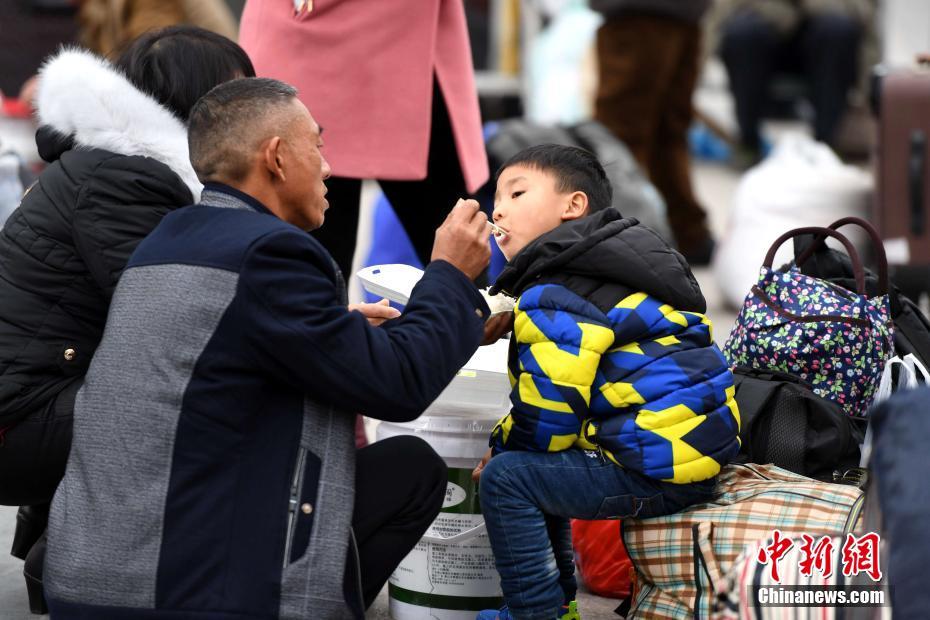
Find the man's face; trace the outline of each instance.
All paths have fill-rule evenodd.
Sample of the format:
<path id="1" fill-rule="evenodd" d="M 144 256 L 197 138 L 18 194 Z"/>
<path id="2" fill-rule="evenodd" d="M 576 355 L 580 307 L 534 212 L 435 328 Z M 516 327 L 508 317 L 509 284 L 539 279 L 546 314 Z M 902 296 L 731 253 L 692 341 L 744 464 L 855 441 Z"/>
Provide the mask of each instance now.
<path id="1" fill-rule="evenodd" d="M 571 193 L 562 193 L 557 190 L 555 177 L 550 173 L 522 165 L 515 165 L 505 169 L 499 177 L 494 200 L 493 221 L 507 233 L 495 236 L 498 246 L 508 261 L 533 240 L 557 227 L 564 221 L 566 208 L 571 200 Z"/>
<path id="2" fill-rule="evenodd" d="M 322 226 L 329 204 L 325 197 L 327 190 L 324 182 L 331 174 L 330 166 L 321 153 L 323 145 L 320 128 L 301 101 L 295 99 L 292 104 L 295 108 L 296 117 L 282 145 L 283 153 L 287 160 L 286 165 L 287 180 L 282 189 L 282 204 L 287 211 L 287 221 L 305 230 L 313 230 Z"/>

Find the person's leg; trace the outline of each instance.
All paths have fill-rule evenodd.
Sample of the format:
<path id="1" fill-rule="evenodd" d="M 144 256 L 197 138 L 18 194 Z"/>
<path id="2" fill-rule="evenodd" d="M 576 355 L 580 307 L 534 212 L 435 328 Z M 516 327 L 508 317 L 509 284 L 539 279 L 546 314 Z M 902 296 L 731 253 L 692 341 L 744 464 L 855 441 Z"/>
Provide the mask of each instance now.
<path id="1" fill-rule="evenodd" d="M 435 232 L 459 198 L 468 197 L 447 109 L 440 89 L 434 80 L 430 143 L 426 178 L 419 181 L 378 181 L 381 187 L 409 237 L 412 244 L 423 265 L 429 264 Z"/>
<path id="2" fill-rule="evenodd" d="M 363 594 L 366 609 L 371 604 L 401 560 L 411 551 L 440 511 L 447 488 L 447 472 L 445 464 L 430 446 L 417 437 L 403 436 L 379 441 L 357 451 L 356 468 L 356 495 L 353 520 L 353 528 L 358 546 Z"/>
<path id="3" fill-rule="evenodd" d="M 558 581 L 562 591 L 565 604 L 575 599 L 577 594 L 577 581 L 575 577 L 575 569 L 574 556 L 571 535 L 571 524 L 570 519 L 546 514 L 545 518 L 547 531 L 553 551 L 559 575 Z"/>
<path id="4" fill-rule="evenodd" d="M 837 14 L 825 14 L 808 17 L 802 25 L 799 49 L 802 55 L 811 101 L 815 111 L 814 134 L 817 140 L 828 143 L 833 142 L 839 124 L 846 110 L 848 93 L 855 83 L 859 61 L 859 46 L 862 35 L 862 25 L 855 18 Z"/>
<path id="5" fill-rule="evenodd" d="M 24 569 L 30 608 L 35 613 L 47 613 L 42 587 L 45 546 L 44 534 L 47 526 L 50 502 L 65 472 L 72 436 L 74 402 L 76 394 L 83 382 L 79 379 L 64 389 L 42 409 L 26 417 L 11 429 L 7 430 L 0 441 L 0 505 L 20 505 L 11 552 L 15 557 L 25 560 Z"/>
<path id="6" fill-rule="evenodd" d="M 720 54 L 728 73 L 730 86 L 735 102 L 737 120 L 740 129 L 742 145 L 757 152 L 761 147 L 760 124 L 766 100 L 768 86 L 776 66 L 782 41 L 776 29 L 762 18 L 749 12 L 732 15 L 722 27 Z"/>
<path id="7" fill-rule="evenodd" d="M 324 182 L 328 190 L 326 197 L 330 205 L 326 212 L 323 226 L 312 232 L 313 236 L 321 242 L 335 260 L 347 281 L 352 274 L 352 262 L 355 250 L 359 218 L 359 207 L 361 188 L 361 180 L 342 177 L 332 177 Z"/>
<path id="8" fill-rule="evenodd" d="M 650 165 L 654 148 L 655 134 L 658 122 L 658 110 L 667 93 L 667 85 L 674 69 L 674 59 L 677 55 L 676 43 L 666 39 L 665 21 L 658 17 L 642 15 L 629 15 L 607 20 L 598 31 L 596 44 L 599 72 L 599 82 L 595 106 L 595 118 L 604 125 L 629 148 L 647 176 L 651 176 Z"/>
<path id="9" fill-rule="evenodd" d="M 669 25 L 669 38 L 677 39 L 679 44 L 675 70 L 668 82 L 667 95 L 660 107 L 655 146 L 649 168 L 653 182 L 666 201 L 669 221 L 680 252 L 694 265 L 709 264 L 713 243 L 707 222 L 707 214 L 698 201 L 692 188 L 690 158 L 687 136 L 693 117 L 692 98 L 699 71 L 701 30 L 697 25 L 678 23 Z"/>
<path id="10" fill-rule="evenodd" d="M 481 474 L 479 489 L 482 508 L 505 600 L 512 616 L 518 620 L 551 620 L 556 617 L 564 596 L 559 580 L 560 574 L 547 531 L 545 514 L 566 518 L 594 519 L 656 516 L 673 512 L 693 503 L 706 500 L 712 492 L 713 481 L 691 485 L 672 485 L 650 479 L 617 466 L 596 453 L 573 450 L 554 453 L 509 452 L 493 457 Z"/>
<path id="11" fill-rule="evenodd" d="M 25 506 L 42 505 L 50 502 L 64 473 L 71 446 L 74 399 L 82 381 L 78 380 L 66 388 L 40 410 L 28 415 L 12 428 L 7 430 L 0 439 L 0 505 L 16 505 Z"/>

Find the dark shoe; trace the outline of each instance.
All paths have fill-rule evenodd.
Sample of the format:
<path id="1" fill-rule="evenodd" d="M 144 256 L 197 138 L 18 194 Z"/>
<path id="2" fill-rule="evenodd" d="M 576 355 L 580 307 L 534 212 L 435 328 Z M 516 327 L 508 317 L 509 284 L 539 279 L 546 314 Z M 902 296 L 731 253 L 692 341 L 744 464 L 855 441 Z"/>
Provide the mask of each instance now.
<path id="1" fill-rule="evenodd" d="M 11 555 L 25 561 L 27 555 L 46 529 L 48 523 L 50 504 L 46 503 L 32 506 L 21 506 L 17 513 L 17 521 L 11 551 Z"/>
<path id="2" fill-rule="evenodd" d="M 683 248 L 679 250 L 691 267 L 702 266 L 706 266 L 710 264 L 716 245 L 712 238 L 708 237 L 695 246 L 690 248 Z"/>
<path id="3" fill-rule="evenodd" d="M 43 588 L 43 571 L 47 537 L 43 534 L 33 546 L 26 557 L 23 571 L 25 580 L 30 610 L 33 614 L 48 614 L 48 609 Z"/>

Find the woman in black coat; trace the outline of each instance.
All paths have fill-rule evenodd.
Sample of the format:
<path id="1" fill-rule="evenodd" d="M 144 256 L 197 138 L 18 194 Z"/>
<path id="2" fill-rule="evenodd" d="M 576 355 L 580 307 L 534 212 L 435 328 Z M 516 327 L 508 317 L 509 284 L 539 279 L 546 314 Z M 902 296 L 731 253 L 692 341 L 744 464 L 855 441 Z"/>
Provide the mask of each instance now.
<path id="1" fill-rule="evenodd" d="M 70 447 L 74 400 L 102 334 L 114 288 L 132 251 L 169 211 L 197 202 L 202 188 L 189 162 L 186 122 L 191 106 L 213 86 L 233 78 L 254 76 L 253 66 L 242 48 L 224 37 L 194 27 L 175 27 L 148 33 L 132 43 L 113 64 L 85 51 L 67 48 L 50 59 L 41 71 L 36 104 L 40 127 L 36 137 L 40 153 L 49 164 L 0 232 L 0 505 L 20 505 L 12 553 L 27 560 L 24 570 L 33 611 L 42 611 L 41 572 L 48 505 L 64 472 Z"/>

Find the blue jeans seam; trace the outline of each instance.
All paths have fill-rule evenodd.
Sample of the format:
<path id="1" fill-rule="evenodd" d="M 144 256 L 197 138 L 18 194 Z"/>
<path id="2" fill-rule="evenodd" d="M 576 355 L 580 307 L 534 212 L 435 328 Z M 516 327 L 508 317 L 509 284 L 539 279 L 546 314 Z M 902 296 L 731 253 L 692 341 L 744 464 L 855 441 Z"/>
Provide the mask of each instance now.
<path id="1" fill-rule="evenodd" d="M 584 470 L 590 470 L 590 465 L 578 466 L 558 464 L 553 463 L 552 465 L 532 463 L 534 464 L 523 464 L 507 465 L 498 475 L 499 484 L 503 485 L 506 484 L 509 488 L 513 488 L 513 484 L 508 484 L 511 480 L 510 475 L 512 471 L 532 467 L 536 468 L 540 467 L 551 468 L 557 467 L 561 469 Z M 524 603 L 524 589 L 522 583 L 522 577 L 519 570 L 515 571 L 518 584 L 520 599 L 520 603 Z M 508 540 L 507 545 L 507 550 L 511 565 L 517 566 L 512 550 L 512 547 Z M 498 493 L 495 499 L 495 508 L 500 515 L 500 501 L 502 494 Z M 599 467 L 617 467 L 612 463 L 600 463 Z M 535 615 L 535 610 L 528 613 Z M 540 613 L 545 613 L 541 608 Z"/>
<path id="2" fill-rule="evenodd" d="M 520 601 L 522 603 L 525 596 L 524 592 L 525 592 L 522 582 L 522 577 L 519 571 L 515 571 L 517 578 L 519 591 Z M 513 554 L 512 546 L 508 540 L 506 544 L 510 562 L 512 566 L 517 566 L 517 564 Z M 498 493 L 495 499 L 495 507 L 497 511 L 497 514 L 501 514 L 500 501 L 504 494 Z M 509 474 L 510 470 L 509 468 L 504 470 L 499 477 L 501 483 L 503 483 L 505 475 Z"/>

